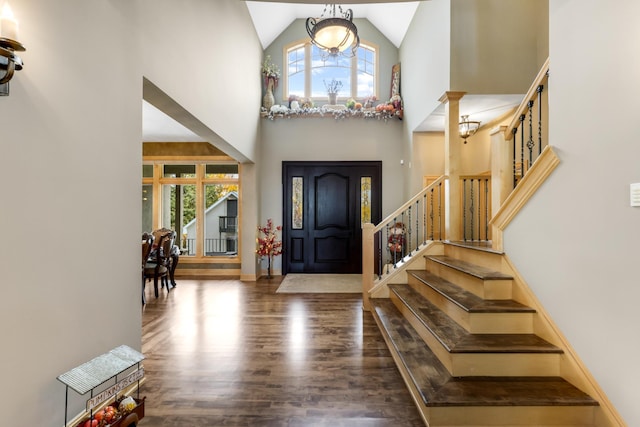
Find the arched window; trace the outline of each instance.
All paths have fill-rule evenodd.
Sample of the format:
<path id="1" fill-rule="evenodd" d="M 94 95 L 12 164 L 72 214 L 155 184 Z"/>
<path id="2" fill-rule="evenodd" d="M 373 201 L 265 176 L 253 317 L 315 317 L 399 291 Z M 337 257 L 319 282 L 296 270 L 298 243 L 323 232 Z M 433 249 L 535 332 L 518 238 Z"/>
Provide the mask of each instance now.
<path id="1" fill-rule="evenodd" d="M 325 82 L 329 83 L 333 79 L 338 80 L 343 84 L 337 98 L 343 100 L 351 98 L 362 99 L 377 95 L 377 61 L 378 47 L 362 41 L 354 58 L 347 58 L 340 56 L 329 56 L 307 40 L 291 44 L 286 47 L 284 52 L 286 64 L 284 76 L 284 95 L 285 99 L 292 95 L 319 100 L 324 100 L 327 96 Z"/>

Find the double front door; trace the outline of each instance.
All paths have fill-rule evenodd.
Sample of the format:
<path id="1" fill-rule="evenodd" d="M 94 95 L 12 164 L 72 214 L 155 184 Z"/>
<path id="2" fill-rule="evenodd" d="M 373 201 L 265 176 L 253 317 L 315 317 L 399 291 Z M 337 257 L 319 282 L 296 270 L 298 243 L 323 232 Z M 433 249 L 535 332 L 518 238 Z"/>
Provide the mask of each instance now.
<path id="1" fill-rule="evenodd" d="M 283 273 L 361 273 L 362 263 L 362 235 L 361 226 L 363 222 L 378 223 L 381 219 L 381 162 L 283 162 L 283 209 Z"/>

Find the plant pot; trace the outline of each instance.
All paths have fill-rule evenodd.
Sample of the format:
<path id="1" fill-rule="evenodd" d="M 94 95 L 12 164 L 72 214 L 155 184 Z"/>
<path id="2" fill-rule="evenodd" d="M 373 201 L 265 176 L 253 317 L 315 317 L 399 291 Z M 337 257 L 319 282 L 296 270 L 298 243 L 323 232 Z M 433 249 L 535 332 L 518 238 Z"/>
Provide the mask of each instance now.
<path id="1" fill-rule="evenodd" d="M 275 86 L 275 79 L 271 78 L 267 78 L 267 82 L 265 94 L 263 98 L 263 106 L 267 111 L 268 112 L 275 103 L 275 99 L 273 94 L 273 90 Z"/>
<path id="2" fill-rule="evenodd" d="M 328 93 L 328 101 L 329 105 L 336 105 L 337 103 L 337 93 Z"/>

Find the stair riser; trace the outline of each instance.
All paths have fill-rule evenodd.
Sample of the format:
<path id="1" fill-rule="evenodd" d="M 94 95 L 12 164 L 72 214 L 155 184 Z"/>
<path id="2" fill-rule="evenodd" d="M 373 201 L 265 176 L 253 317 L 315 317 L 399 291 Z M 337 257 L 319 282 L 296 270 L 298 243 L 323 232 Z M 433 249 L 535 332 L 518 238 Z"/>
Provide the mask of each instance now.
<path id="1" fill-rule="evenodd" d="M 528 406 L 501 406 L 479 407 L 450 406 L 452 407 L 433 407 L 427 408 L 426 415 L 429 427 L 436 427 L 445 426 L 449 427 L 460 426 L 486 427 L 491 426 L 534 426 L 551 425 L 558 427 L 581 426 L 579 427 L 593 426 L 595 407 L 591 406 L 550 406 L 546 407 Z"/>
<path id="2" fill-rule="evenodd" d="M 468 332 L 479 334 L 486 334 L 533 333 L 533 325 L 534 313 L 473 313 L 469 315 L 470 328 Z"/>
<path id="3" fill-rule="evenodd" d="M 412 312 L 395 293 L 391 292 L 390 297 L 396 307 L 408 321 L 449 372 L 452 376 L 559 376 L 559 354 L 537 353 L 451 353 Z"/>
<path id="4" fill-rule="evenodd" d="M 484 299 L 512 299 L 512 280 L 482 280 L 438 263 L 431 261 L 427 261 L 426 264 L 428 271 L 445 279 Z"/>
<path id="5" fill-rule="evenodd" d="M 451 355 L 453 370 L 452 375 L 457 376 L 553 376 L 560 376 L 560 355 L 556 354 L 544 354 L 534 353 L 524 354 L 518 353 L 514 354 L 508 353 L 476 354 L 466 353 L 453 353 Z"/>
<path id="6" fill-rule="evenodd" d="M 451 257 L 464 260 L 496 271 L 504 271 L 505 265 L 503 265 L 503 255 L 479 250 L 450 245 L 444 245 L 444 254 Z"/>
<path id="7" fill-rule="evenodd" d="M 499 333 L 533 333 L 533 313 L 470 313 L 459 306 L 429 286 L 423 283 L 412 275 L 408 275 L 408 284 L 415 290 L 449 316 L 468 331 L 472 333 L 501 334 Z"/>

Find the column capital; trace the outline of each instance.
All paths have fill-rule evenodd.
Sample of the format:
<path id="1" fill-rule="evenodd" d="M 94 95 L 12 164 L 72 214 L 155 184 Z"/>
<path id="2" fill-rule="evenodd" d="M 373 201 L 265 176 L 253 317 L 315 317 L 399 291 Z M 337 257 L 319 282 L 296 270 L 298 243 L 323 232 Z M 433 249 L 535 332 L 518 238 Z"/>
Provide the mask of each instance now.
<path id="1" fill-rule="evenodd" d="M 447 91 L 440 97 L 439 101 L 442 103 L 447 103 L 451 101 L 457 101 L 461 99 L 466 93 L 467 92 L 461 91 Z"/>

